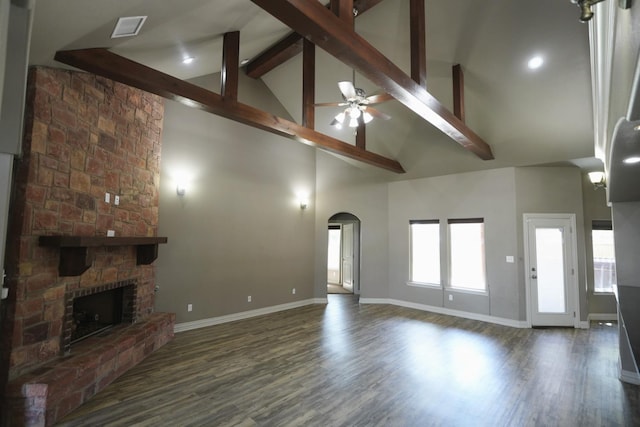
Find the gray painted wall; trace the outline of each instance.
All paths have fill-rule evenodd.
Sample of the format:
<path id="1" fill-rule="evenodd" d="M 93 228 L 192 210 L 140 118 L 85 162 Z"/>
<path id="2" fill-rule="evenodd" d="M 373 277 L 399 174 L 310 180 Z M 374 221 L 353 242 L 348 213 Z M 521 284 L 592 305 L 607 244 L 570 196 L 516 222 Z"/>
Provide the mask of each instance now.
<path id="1" fill-rule="evenodd" d="M 585 224 L 583 211 L 582 174 L 576 167 L 552 167 L 508 168 L 386 183 L 366 182 L 367 168 L 356 168 L 321 152 L 317 156 L 316 287 L 316 296 L 323 296 L 326 288 L 326 223 L 331 214 L 344 211 L 354 214 L 362 220 L 362 298 L 389 298 L 519 321 L 526 321 L 526 287 L 524 274 L 523 213 L 572 213 L 576 215 L 578 254 L 577 265 L 579 286 L 580 320 L 586 320 L 588 315 L 585 249 Z M 409 274 L 409 219 L 439 219 L 441 223 L 442 243 L 441 253 L 446 255 L 446 222 L 448 218 L 466 218 L 481 217 L 485 219 L 487 281 L 490 291 L 486 294 L 480 294 L 407 285 Z M 443 273 L 443 285 L 447 285 L 447 259 L 443 256 L 441 269 Z M 515 263 L 506 263 L 506 256 L 515 256 Z M 589 200 L 587 206 L 598 205 Z M 384 284 L 385 273 L 388 283 Z"/>
<path id="2" fill-rule="evenodd" d="M 603 212 L 598 199 L 589 196 L 583 201 L 583 175 L 574 167 L 508 168 L 393 182 L 388 174 L 340 158 L 173 102 L 167 102 L 163 140 L 160 211 L 160 234 L 169 236 L 169 244 L 162 247 L 157 264 L 159 291 L 155 309 L 177 312 L 179 322 L 198 320 L 315 297 L 326 297 L 327 224 L 330 217 L 339 212 L 351 213 L 361 220 L 360 288 L 362 298 L 395 299 L 519 321 L 526 320 L 526 302 L 522 213 L 576 213 L 581 320 L 588 319 L 585 238 L 585 209 L 591 218 Z M 443 225 L 442 254 L 446 254 L 446 222 L 448 218 L 484 217 L 485 221 L 488 294 L 476 294 L 408 286 L 409 234 L 409 219 L 439 219 Z M 262 83 L 241 77 L 240 100 L 286 117 L 286 113 Z M 186 196 L 179 198 L 175 192 L 175 176 L 181 169 L 194 175 Z M 308 209 L 300 211 L 295 194 L 302 189 L 311 196 Z M 196 84 L 217 89 L 217 75 L 197 80 Z M 443 256 L 443 279 L 446 286 L 447 259 Z M 515 256 L 515 263 L 507 263 L 505 256 Z M 188 303 L 193 304 L 193 313 L 185 311 Z M 253 303 L 247 303 L 247 295 L 253 296 Z"/>
<path id="3" fill-rule="evenodd" d="M 315 206 L 313 193 L 315 186 L 315 150 L 304 145 L 200 111 L 167 100 L 164 120 L 159 211 L 159 235 L 168 236 L 169 243 L 161 246 L 156 264 L 159 290 L 156 296 L 156 310 L 177 312 L 177 323 L 205 319 L 307 299 L 313 297 L 314 269 Z M 261 82 L 242 77 L 239 95 L 244 102 L 286 117 L 286 113 Z M 182 173 L 191 174 L 186 196 L 177 197 L 175 176 Z M 311 202 L 306 210 L 301 210 L 296 195 L 299 191 L 309 192 Z M 215 88 L 219 86 L 216 76 L 210 76 L 196 83 Z M 193 312 L 187 312 L 187 304 L 193 304 Z M 253 302 L 246 302 L 250 294 Z"/>
<path id="4" fill-rule="evenodd" d="M 577 255 L 580 314 L 580 321 L 586 321 L 588 314 L 586 276 L 585 231 L 582 194 L 582 176 L 580 170 L 575 167 L 528 167 L 516 169 L 516 209 L 518 241 L 518 277 L 520 289 L 525 290 L 523 219 L 523 213 L 572 213 L 576 215 Z M 520 305 L 522 313 L 526 313 L 526 295 L 523 291 Z"/>
<path id="5" fill-rule="evenodd" d="M 383 182 L 376 182 L 375 177 L 367 173 L 367 168 L 361 169 L 350 165 L 332 155 L 317 151 L 317 178 L 318 186 L 316 200 L 316 223 L 315 246 L 316 250 L 315 265 L 315 284 L 314 291 L 316 297 L 326 297 L 327 271 L 327 225 L 330 217 L 336 213 L 345 212 L 355 215 L 361 220 L 360 275 L 360 290 L 362 298 L 388 298 L 388 245 L 387 208 L 388 204 L 387 191 L 387 184 Z"/>
<path id="6" fill-rule="evenodd" d="M 500 169 L 389 183 L 389 266 L 390 298 L 515 320 L 520 320 L 519 301 L 521 291 L 518 287 L 516 263 L 506 263 L 506 256 L 517 254 L 514 168 Z M 448 289 L 447 232 L 447 220 L 455 218 L 472 218 L 483 217 L 485 224 L 486 270 L 488 289 L 488 294 L 476 294 Z M 443 288 L 435 289 L 408 285 L 409 273 L 409 222 L 413 219 L 440 219 L 441 243 L 441 271 Z M 449 294 L 454 298 L 450 302 Z"/>

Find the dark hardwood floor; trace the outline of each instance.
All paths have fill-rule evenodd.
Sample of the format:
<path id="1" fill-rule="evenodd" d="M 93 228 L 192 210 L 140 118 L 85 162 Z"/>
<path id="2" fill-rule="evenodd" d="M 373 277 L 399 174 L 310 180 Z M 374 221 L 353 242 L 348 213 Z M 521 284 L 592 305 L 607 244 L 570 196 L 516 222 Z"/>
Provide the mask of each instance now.
<path id="1" fill-rule="evenodd" d="M 353 295 L 329 295 L 329 304 L 309 306 L 293 310 L 177 334 L 175 339 L 60 422 L 62 426 L 471 426 L 640 426 L 640 387 L 621 383 L 617 378 L 617 326 L 594 322 L 589 330 L 559 329 L 517 329 L 386 305 L 359 305 Z"/>

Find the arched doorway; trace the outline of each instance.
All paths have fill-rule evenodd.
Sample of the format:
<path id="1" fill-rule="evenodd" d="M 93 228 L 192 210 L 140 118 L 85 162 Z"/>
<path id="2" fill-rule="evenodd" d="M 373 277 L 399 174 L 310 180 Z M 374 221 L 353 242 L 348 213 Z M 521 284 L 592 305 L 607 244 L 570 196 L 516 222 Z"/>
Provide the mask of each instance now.
<path id="1" fill-rule="evenodd" d="M 331 216 L 328 221 L 327 269 L 327 293 L 337 293 L 360 294 L 360 219 L 353 214 L 341 212 Z"/>

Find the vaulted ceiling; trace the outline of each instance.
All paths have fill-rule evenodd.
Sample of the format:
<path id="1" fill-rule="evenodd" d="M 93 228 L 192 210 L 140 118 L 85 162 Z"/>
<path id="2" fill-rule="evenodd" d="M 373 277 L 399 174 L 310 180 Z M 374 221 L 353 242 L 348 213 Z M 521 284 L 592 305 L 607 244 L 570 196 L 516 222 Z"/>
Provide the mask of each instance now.
<path id="1" fill-rule="evenodd" d="M 430 176 L 507 166 L 573 163 L 593 168 L 593 140 L 588 27 L 578 21 L 578 9 L 568 0 L 513 1 L 509 0 L 426 0 L 426 34 L 427 90 L 449 109 L 453 109 L 451 66 L 460 63 L 464 72 L 466 124 L 491 146 L 495 160 L 483 160 L 463 148 L 399 102 L 389 101 L 378 108 L 393 117 L 388 121 L 375 120 L 367 125 L 367 149 L 383 156 L 398 160 L 407 172 L 403 176 L 381 171 L 390 179 Z M 176 2 L 149 0 L 112 1 L 90 0 L 60 0 L 53 2 L 40 0 L 36 3 L 30 58 L 31 65 L 62 66 L 52 58 L 60 50 L 106 47 L 123 56 L 181 79 L 220 72 L 223 34 L 240 30 L 240 58 L 252 59 L 291 32 L 289 28 L 249 0 L 183 0 Z M 356 18 L 355 31 L 404 71 L 410 75 L 409 0 L 385 0 Z M 297 123 L 302 123 L 302 57 L 301 53 L 260 77 Z M 340 101 L 337 81 L 352 79 L 352 69 L 320 49 L 316 49 L 316 102 Z M 339 109 L 318 106 L 315 119 L 316 130 L 354 145 L 353 130 L 348 128 L 339 131 L 328 124 Z M 113 39 L 109 38 L 119 16 L 149 16 L 137 37 Z M 380 89 L 356 72 L 356 85 L 372 94 Z M 529 70 L 526 63 L 534 54 L 544 58 L 544 65 L 536 70 Z M 196 59 L 188 66 L 181 62 L 187 55 Z M 349 161 L 358 167 L 371 168 L 358 162 Z"/>

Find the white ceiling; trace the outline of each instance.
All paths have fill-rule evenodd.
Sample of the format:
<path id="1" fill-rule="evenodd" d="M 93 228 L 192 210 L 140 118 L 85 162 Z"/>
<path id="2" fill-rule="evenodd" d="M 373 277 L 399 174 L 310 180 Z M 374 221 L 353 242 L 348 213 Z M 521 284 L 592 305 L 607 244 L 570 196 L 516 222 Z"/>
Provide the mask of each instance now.
<path id="1" fill-rule="evenodd" d="M 459 62 L 464 70 L 466 123 L 493 148 L 495 160 L 484 162 L 459 146 L 396 101 L 382 104 L 379 109 L 393 116 L 389 121 L 374 120 L 367 128 L 367 147 L 372 151 L 398 160 L 408 172 L 400 177 L 386 172 L 388 179 L 429 176 L 508 166 L 555 164 L 573 161 L 590 169 L 598 169 L 597 162 L 584 159 L 593 157 L 593 140 L 588 26 L 578 21 L 579 10 L 568 0 L 426 0 L 427 89 L 448 108 L 452 108 L 451 66 Z M 252 58 L 288 33 L 289 29 L 248 0 L 59 0 L 53 1 L 39 0 L 36 5 L 29 64 L 61 66 L 52 59 L 56 50 L 109 46 L 117 53 L 180 78 L 186 79 L 220 71 L 222 38 L 225 32 L 239 30 L 241 34 L 240 58 Z M 409 0 L 386 0 L 357 18 L 355 30 L 408 74 L 409 68 Z M 301 59 L 300 55 L 266 74 L 262 79 L 294 119 L 299 123 L 301 114 Z M 351 80 L 351 70 L 317 49 L 316 102 L 339 101 L 338 80 Z M 149 17 L 137 38 L 109 39 L 118 17 L 144 15 Z M 348 129 L 339 132 L 328 126 L 337 109 L 324 107 L 316 109 L 316 130 L 353 143 L 353 136 Z M 546 59 L 543 67 L 535 71 L 528 70 L 525 63 L 536 53 Z M 371 93 L 378 90 L 360 76 L 356 76 L 356 84 Z M 197 59 L 189 67 L 180 62 L 186 55 Z"/>

